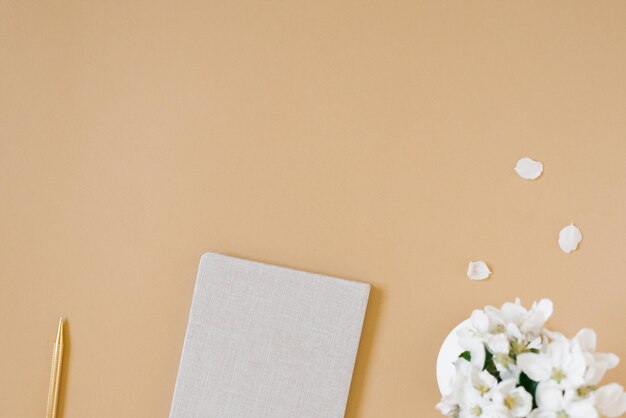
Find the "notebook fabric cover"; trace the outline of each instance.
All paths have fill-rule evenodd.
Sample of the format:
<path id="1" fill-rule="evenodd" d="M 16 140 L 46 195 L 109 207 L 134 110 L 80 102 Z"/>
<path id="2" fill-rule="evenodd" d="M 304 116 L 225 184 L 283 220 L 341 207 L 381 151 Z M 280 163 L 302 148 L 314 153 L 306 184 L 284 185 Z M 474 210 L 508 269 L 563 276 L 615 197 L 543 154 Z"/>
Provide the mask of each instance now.
<path id="1" fill-rule="evenodd" d="M 169 418 L 336 418 L 344 416 L 347 399 L 370 288 L 369 284 L 339 279 L 215 254 L 207 252 L 201 259 Z"/>

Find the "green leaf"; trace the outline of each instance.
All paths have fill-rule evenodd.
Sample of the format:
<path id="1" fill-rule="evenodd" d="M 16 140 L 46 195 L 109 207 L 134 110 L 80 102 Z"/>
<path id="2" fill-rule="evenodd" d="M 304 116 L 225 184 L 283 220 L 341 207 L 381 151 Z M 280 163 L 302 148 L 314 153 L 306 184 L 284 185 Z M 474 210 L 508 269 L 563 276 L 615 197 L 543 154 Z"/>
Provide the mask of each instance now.
<path id="1" fill-rule="evenodd" d="M 519 379 L 520 381 L 520 385 L 525 388 L 527 392 L 531 394 L 533 398 L 533 408 L 537 408 L 536 400 L 536 396 L 535 396 L 538 383 L 529 378 L 526 374 L 522 372 L 520 375 Z"/>
<path id="2" fill-rule="evenodd" d="M 459 358 L 462 358 L 468 361 L 471 361 L 471 355 L 470 351 L 465 351 L 459 355 Z"/>
<path id="3" fill-rule="evenodd" d="M 485 349 L 486 354 L 485 361 L 485 365 L 484 370 L 486 370 L 500 382 L 501 380 L 499 373 L 495 364 L 495 362 L 492 353 L 489 352 L 489 350 Z"/>

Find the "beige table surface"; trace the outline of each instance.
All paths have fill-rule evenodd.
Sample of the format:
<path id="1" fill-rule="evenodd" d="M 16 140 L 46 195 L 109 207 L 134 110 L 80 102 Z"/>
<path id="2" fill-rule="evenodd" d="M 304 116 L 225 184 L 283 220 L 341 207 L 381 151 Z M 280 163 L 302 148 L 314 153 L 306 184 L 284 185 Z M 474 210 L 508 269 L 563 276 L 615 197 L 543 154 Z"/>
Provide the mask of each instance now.
<path id="1" fill-rule="evenodd" d="M 2 418 L 43 417 L 45 410 L 50 356 L 58 316 L 68 316 L 68 343 L 61 399 L 61 418 L 164 417 L 168 415 L 199 257 L 208 250 L 372 283 L 373 287 L 347 412 L 348 417 L 438 417 L 433 405 L 438 399 L 434 368 L 438 347 L 450 329 L 477 307 L 522 297 L 525 302 L 548 296 L 557 304 L 552 326 L 571 335 L 583 326 L 597 328 L 600 348 L 626 357 L 626 76 L 626 1 L 503 2 L 393 1 L 4 1 L 0 2 L 0 399 Z M 571 221 L 580 226 L 585 237 L 579 251 L 566 256 L 557 245 L 558 231 Z M 512 171 L 517 159 L 527 155 L 545 162 L 544 176 L 536 182 L 523 181 Z M 488 260 L 495 273 L 488 282 L 469 282 L 464 273 L 470 259 Z M 626 384 L 626 363 L 607 377 Z"/>

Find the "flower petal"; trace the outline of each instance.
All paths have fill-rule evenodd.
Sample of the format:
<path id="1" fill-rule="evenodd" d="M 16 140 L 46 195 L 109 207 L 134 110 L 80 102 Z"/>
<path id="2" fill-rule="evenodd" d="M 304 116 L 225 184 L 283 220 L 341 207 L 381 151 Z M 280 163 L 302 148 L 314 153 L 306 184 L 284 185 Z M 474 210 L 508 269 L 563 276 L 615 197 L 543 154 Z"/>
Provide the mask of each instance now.
<path id="1" fill-rule="evenodd" d="M 540 382 L 550 378 L 551 370 L 551 364 L 544 356 L 533 353 L 524 353 L 517 356 L 517 366 L 529 377 L 536 382 Z"/>
<path id="2" fill-rule="evenodd" d="M 558 242 L 561 249 L 566 253 L 570 253 L 575 250 L 576 250 L 578 246 L 582 239 L 582 234 L 579 228 L 572 223 L 562 229 L 559 234 L 559 238 Z"/>
<path id="3" fill-rule="evenodd" d="M 487 333 L 489 329 L 489 320 L 485 312 L 481 310 L 473 310 L 471 317 L 471 322 L 476 331 L 483 333 Z"/>
<path id="4" fill-rule="evenodd" d="M 459 410 L 458 405 L 457 405 L 453 403 L 442 400 L 436 405 L 436 409 L 440 411 L 443 415 L 448 416 L 454 416 L 454 414 Z"/>
<path id="5" fill-rule="evenodd" d="M 512 322 L 508 322 L 505 326 L 507 334 L 508 335 L 513 337 L 521 341 L 524 337 L 522 333 L 516 324 Z"/>
<path id="6" fill-rule="evenodd" d="M 558 411 L 562 409 L 564 401 L 563 398 L 563 392 L 560 387 L 552 382 L 543 382 L 538 385 L 536 392 L 536 401 L 541 410 L 543 408 L 554 411 Z"/>
<path id="7" fill-rule="evenodd" d="M 620 360 L 618 356 L 612 353 L 594 353 L 594 360 L 598 362 L 602 362 L 606 364 L 607 365 L 607 369 L 613 369 L 619 364 Z"/>
<path id="8" fill-rule="evenodd" d="M 538 409 L 533 410 L 529 416 L 528 414 L 528 418 L 554 418 L 555 416 L 555 412 L 550 410 L 541 408 L 536 408 Z"/>
<path id="9" fill-rule="evenodd" d="M 468 266 L 467 275 L 469 279 L 474 280 L 484 280 L 490 276 L 491 272 L 487 265 L 484 261 L 470 261 Z"/>
<path id="10" fill-rule="evenodd" d="M 553 312 L 553 303 L 550 299 L 546 299 L 544 298 L 534 304 L 533 309 L 536 310 L 544 315 L 546 321 L 552 316 Z"/>
<path id="11" fill-rule="evenodd" d="M 543 164 L 540 162 L 527 157 L 525 157 L 517 161 L 515 168 L 515 170 L 519 176 L 525 179 L 529 180 L 533 180 L 537 178 L 542 174 L 543 168 Z"/>
<path id="12" fill-rule="evenodd" d="M 588 401 L 579 401 L 575 402 L 572 402 L 566 411 L 569 418 L 598 418 L 598 413 L 592 404 Z"/>
<path id="13" fill-rule="evenodd" d="M 595 362 L 590 364 L 587 369 L 584 376 L 585 383 L 589 385 L 597 385 L 601 381 L 605 374 L 607 370 L 607 365 L 602 362 Z"/>
<path id="14" fill-rule="evenodd" d="M 583 351 L 588 352 L 595 352 L 596 348 L 596 343 L 597 339 L 596 334 L 594 330 L 587 328 L 583 328 L 585 329 L 580 330 L 574 338 L 580 345 Z"/>
<path id="15" fill-rule="evenodd" d="M 595 403 L 599 411 L 608 418 L 618 417 L 626 412 L 626 395 L 623 388 L 619 384 L 613 383 L 604 386 L 598 389 L 595 394 Z"/>
<path id="16" fill-rule="evenodd" d="M 533 404 L 533 399 L 531 395 L 521 386 L 512 390 L 510 394 L 513 399 L 515 399 L 515 403 L 511 410 L 511 414 L 515 417 L 526 417 L 530 412 L 532 408 Z"/>
<path id="17" fill-rule="evenodd" d="M 494 335 L 491 335 L 488 337 L 486 342 L 489 349 L 493 354 L 504 354 L 508 355 L 510 350 L 510 344 L 508 339 L 505 334 L 498 334 Z"/>

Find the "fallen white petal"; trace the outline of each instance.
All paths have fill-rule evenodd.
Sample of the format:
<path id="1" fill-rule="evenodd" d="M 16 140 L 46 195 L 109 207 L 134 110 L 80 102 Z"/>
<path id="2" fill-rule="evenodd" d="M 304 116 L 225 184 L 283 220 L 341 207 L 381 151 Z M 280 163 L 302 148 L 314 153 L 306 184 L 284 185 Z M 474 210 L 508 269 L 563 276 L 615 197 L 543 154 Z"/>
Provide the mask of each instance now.
<path id="1" fill-rule="evenodd" d="M 519 176 L 523 178 L 528 180 L 532 180 L 538 178 L 542 173 L 543 169 L 543 165 L 541 162 L 533 160 L 527 157 L 524 157 L 518 161 L 515 167 L 515 170 Z"/>
<path id="2" fill-rule="evenodd" d="M 561 249 L 566 253 L 570 253 L 575 250 L 578 246 L 582 239 L 582 235 L 580 229 L 572 223 L 562 229 L 559 234 L 559 238 L 558 242 Z"/>
<path id="3" fill-rule="evenodd" d="M 490 276 L 491 272 L 486 263 L 482 261 L 470 261 L 468 266 L 467 275 L 469 279 L 474 280 L 484 280 Z"/>

